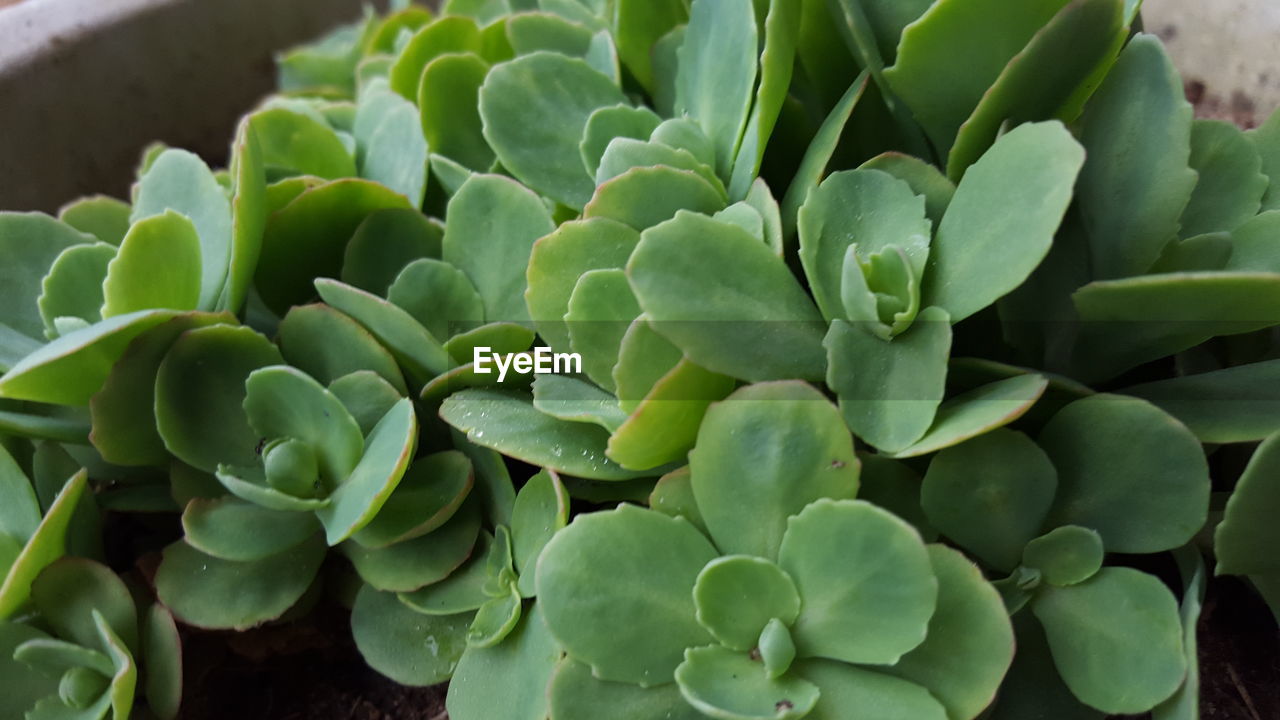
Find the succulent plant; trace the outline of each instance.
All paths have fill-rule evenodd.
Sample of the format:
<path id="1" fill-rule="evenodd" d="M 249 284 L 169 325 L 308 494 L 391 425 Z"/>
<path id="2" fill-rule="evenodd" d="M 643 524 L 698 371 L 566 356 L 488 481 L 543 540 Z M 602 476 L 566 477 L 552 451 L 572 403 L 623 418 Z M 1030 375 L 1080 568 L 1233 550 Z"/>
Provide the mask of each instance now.
<path id="1" fill-rule="evenodd" d="M 1209 569 L 1243 575 L 1280 609 L 1280 568 L 1274 565 L 1276 324 L 1280 323 L 1280 267 L 1272 251 L 1280 210 L 1280 114 L 1255 131 L 1193 118 L 1176 72 L 1132 0 L 915 0 L 447 0 L 438 11 L 401 3 L 279 57 L 279 89 L 240 121 L 225 170 L 160 143 L 145 150 L 129 202 L 95 195 L 69 203 L 58 215 L 0 212 L 0 690 L 0 713 L 32 719 L 177 714 L 182 670 L 176 625 L 237 630 L 295 619 L 323 601 L 349 606 L 354 643 L 372 668 L 407 686 L 449 682 L 447 705 L 455 720 L 846 718 L 933 720 L 1083 718 L 1152 711 L 1155 720 L 1194 720 L 1199 689 L 1195 634 Z M 103 565 L 101 512 L 179 516 L 164 537 L 134 551 L 161 553 L 154 575 Z M 1238 483 L 1209 455 L 1260 441 Z M 1144 554 L 1176 559 L 1180 586 L 1149 573 Z M 1211 493 L 1236 483 L 1221 523 L 1208 534 Z M 540 357 L 576 360 L 556 373 L 534 372 Z"/>

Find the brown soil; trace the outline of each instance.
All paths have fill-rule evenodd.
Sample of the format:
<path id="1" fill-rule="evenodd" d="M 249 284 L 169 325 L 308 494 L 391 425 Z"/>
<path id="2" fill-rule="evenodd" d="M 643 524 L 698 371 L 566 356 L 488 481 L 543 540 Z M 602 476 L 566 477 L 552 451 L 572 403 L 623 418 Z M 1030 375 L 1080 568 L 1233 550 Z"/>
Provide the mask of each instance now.
<path id="1" fill-rule="evenodd" d="M 448 720 L 444 708 L 445 687 L 407 688 L 383 677 L 366 665 L 351 641 L 348 615 L 340 608 L 322 607 L 303 620 L 280 626 L 262 628 L 239 634 L 184 630 L 185 690 L 181 720 L 434 720 Z"/>

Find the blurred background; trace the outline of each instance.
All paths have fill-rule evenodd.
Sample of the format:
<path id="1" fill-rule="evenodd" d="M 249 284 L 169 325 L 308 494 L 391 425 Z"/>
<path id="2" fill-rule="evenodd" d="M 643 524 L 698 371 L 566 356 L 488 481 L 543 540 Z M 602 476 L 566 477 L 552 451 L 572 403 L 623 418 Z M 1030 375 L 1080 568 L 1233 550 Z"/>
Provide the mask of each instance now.
<path id="1" fill-rule="evenodd" d="M 153 139 L 194 150 L 212 162 L 222 162 L 237 118 L 274 85 L 273 53 L 359 16 L 362 0 L 0 0 L 0 207 L 53 210 L 70 198 L 99 191 L 124 196 L 141 149 Z M 1162 37 L 1187 80 L 1188 92 L 1201 116 L 1227 119 L 1249 128 L 1265 120 L 1280 102 L 1280 0 L 1145 0 L 1146 30 Z"/>

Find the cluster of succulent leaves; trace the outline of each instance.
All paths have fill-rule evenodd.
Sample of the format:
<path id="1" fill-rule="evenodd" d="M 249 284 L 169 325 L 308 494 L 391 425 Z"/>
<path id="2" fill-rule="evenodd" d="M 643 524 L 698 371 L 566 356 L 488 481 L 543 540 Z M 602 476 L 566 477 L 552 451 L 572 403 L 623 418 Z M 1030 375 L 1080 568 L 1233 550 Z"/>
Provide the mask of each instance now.
<path id="1" fill-rule="evenodd" d="M 1273 389 L 1280 372 L 1280 243 L 1280 115 L 1254 132 L 1193 118 L 1175 70 L 1128 0 L 451 0 L 438 10 L 403 4 L 280 56 L 280 89 L 240 122 L 225 170 L 162 144 L 146 151 L 129 202 L 95 195 L 48 215 L 0 212 L 0 714 L 32 720 L 176 715 L 182 691 L 178 625 L 231 630 L 296 619 L 327 598 L 350 606 L 354 640 L 371 667 L 406 685 L 451 682 L 447 704 L 455 720 L 857 718 L 861 720 L 1080 719 L 1153 710 L 1157 720 L 1197 718 L 1196 628 L 1210 551 L 1218 572 L 1246 575 L 1280 613 L 1280 415 Z M 514 357 L 537 345 L 582 357 L 581 373 L 507 377 L 475 366 L 476 348 Z M 105 552 L 103 515 L 150 515 L 173 543 Z M 1228 468 L 1252 453 L 1239 483 Z"/>

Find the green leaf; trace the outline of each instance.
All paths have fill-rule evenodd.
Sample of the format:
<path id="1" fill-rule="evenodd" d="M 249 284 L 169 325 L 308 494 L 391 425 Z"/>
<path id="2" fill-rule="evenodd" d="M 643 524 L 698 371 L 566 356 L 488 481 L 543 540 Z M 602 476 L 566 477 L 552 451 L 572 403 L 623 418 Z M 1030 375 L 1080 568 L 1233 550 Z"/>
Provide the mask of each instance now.
<path id="1" fill-rule="evenodd" d="M 897 152 L 886 152 L 863 163 L 862 169 L 879 170 L 907 183 L 915 194 L 925 198 L 926 213 L 935 226 L 940 223 L 955 193 L 955 185 L 934 166 L 923 160 Z"/>
<path id="2" fill-rule="evenodd" d="M 220 464 L 253 465 L 259 461 L 255 450 L 261 436 L 251 428 L 243 408 L 246 380 L 255 369 L 283 362 L 279 353 L 267 339 L 246 327 L 216 325 L 184 332 L 172 345 L 158 368 L 155 384 L 155 409 L 157 430 L 167 449 L 184 462 L 207 472 L 215 472 Z"/>
<path id="3" fill-rule="evenodd" d="M 226 491 L 253 504 L 272 510 L 291 512 L 310 512 L 330 504 L 329 498 L 301 497 L 284 492 L 270 485 L 261 467 L 230 466 L 220 465 L 215 474 L 216 479 Z"/>
<path id="4" fill-rule="evenodd" d="M 662 378 L 669 374 L 684 358 L 682 351 L 654 330 L 647 315 L 642 315 L 634 320 L 624 336 L 620 346 L 618 362 L 614 368 L 613 375 L 619 407 L 626 413 L 634 412 Z"/>
<path id="5" fill-rule="evenodd" d="M 684 662 L 676 669 L 676 680 L 687 702 L 705 715 L 739 720 L 764 719 L 790 720 L 808 715 L 818 700 L 820 689 L 802 678 L 793 675 L 775 679 L 770 678 L 763 664 L 741 653 L 715 645 L 686 649 Z"/>
<path id="6" fill-rule="evenodd" d="M 469 17 L 453 15 L 439 18 L 418 30 L 399 53 L 390 68 L 388 76 L 391 89 L 410 101 L 416 99 L 424 69 L 434 59 L 444 54 L 481 51 L 481 34 L 476 22 Z"/>
<path id="7" fill-rule="evenodd" d="M 273 107 L 253 114 L 248 120 L 261 146 L 263 164 L 275 177 L 284 174 L 311 175 L 327 180 L 356 176 L 356 166 L 354 158 L 336 132 L 324 122 L 322 117 L 310 115 L 287 107 Z"/>
<path id="8" fill-rule="evenodd" d="M 618 399 L 590 382 L 575 377 L 552 374 L 538 376 L 533 383 L 533 404 L 539 411 L 562 420 L 593 423 L 613 433 L 628 420 L 628 415 L 620 408 Z"/>
<path id="9" fill-rule="evenodd" d="M 813 720 L 841 720 L 850 708 L 866 709 L 867 720 L 948 720 L 947 710 L 924 687 L 892 676 L 842 663 L 823 660 L 807 660 L 797 664 L 797 673 L 817 685 L 821 692 L 817 705 L 807 717 Z"/>
<path id="10" fill-rule="evenodd" d="M 1075 525 L 1068 525 L 1053 530 L 1027 544 L 1022 559 L 1023 566 L 1039 571 L 1045 582 L 1058 586 L 1074 585 L 1087 580 L 1098 572 L 1102 565 L 1105 552 L 1100 535 L 1095 531 Z"/>
<path id="11" fill-rule="evenodd" d="M 414 209 L 391 209 L 371 213 L 358 226 L 346 247 L 340 278 L 343 282 L 378 295 L 385 296 L 398 275 L 411 263 L 422 258 L 439 258 L 443 229 L 441 225 Z"/>
<path id="12" fill-rule="evenodd" d="M 41 521 L 41 509 L 31 482 L 8 450 L 0 445 L 0 534 L 15 540 L 20 545 L 26 543 L 35 532 Z M 0 567 L 8 567 L 4 564 L 0 563 Z"/>
<path id="13" fill-rule="evenodd" d="M 325 527 L 329 545 L 335 545 L 368 524 L 378 512 L 401 480 L 416 448 L 418 432 L 418 424 L 411 401 L 406 398 L 397 403 L 377 424 L 366 439 L 363 456 L 353 470 L 330 495 L 331 504 L 317 510 L 317 515 Z"/>
<path id="14" fill-rule="evenodd" d="M 762 161 L 780 114 L 787 100 L 794 68 L 802 14 L 802 2 L 770 2 L 762 24 L 764 35 L 759 61 L 760 79 L 741 143 L 735 155 L 730 186 L 731 196 L 734 200 L 746 198 L 760 170 Z"/>
<path id="15" fill-rule="evenodd" d="M 1026 414 L 1045 392 L 1049 382 L 1042 376 L 1033 373 L 1012 377 L 985 385 L 957 396 L 943 403 L 939 408 L 933 425 L 925 435 L 912 445 L 889 456 L 897 458 L 908 458 L 921 456 L 952 446 L 1014 422 Z"/>
<path id="16" fill-rule="evenodd" d="M 59 210 L 58 219 L 78 231 L 92 235 L 102 242 L 115 246 L 119 245 L 130 225 L 129 219 L 131 208 L 129 204 L 108 195 L 94 195 L 81 198 L 65 205 Z"/>
<path id="17" fill-rule="evenodd" d="M 162 720 L 171 720 L 177 716 L 181 704 L 183 681 L 183 662 L 180 637 L 172 614 L 160 604 L 153 604 L 146 613 L 144 618 L 142 640 L 142 655 L 146 660 L 146 671 L 144 677 L 145 695 L 149 709 Z"/>
<path id="18" fill-rule="evenodd" d="M 916 195 L 908 184 L 885 173 L 874 170 L 852 170 L 832 174 L 810 193 L 799 211 L 798 222 L 800 245 L 799 255 L 817 304 L 826 319 L 847 318 L 841 302 L 841 268 L 848 248 L 856 243 L 859 258 L 865 260 L 892 245 L 900 247 L 908 257 L 917 277 L 923 275 L 929 252 L 931 225 L 925 214 L 925 199 Z"/>
<path id="19" fill-rule="evenodd" d="M 352 631 L 358 649 L 367 663 L 380 673 L 403 685 L 426 686 L 446 681 L 450 678 L 466 646 L 465 637 L 471 615 L 432 616 L 418 613 L 400 603 L 394 593 L 380 592 L 369 585 L 363 585 L 358 593 L 352 613 Z"/>
<path id="20" fill-rule="evenodd" d="M 925 640 L 927 624 L 935 609 L 939 585 L 930 566 L 929 555 L 917 532 L 904 521 L 861 500 L 818 500 L 790 519 L 779 552 L 779 565 L 791 575 L 803 599 L 802 611 L 791 630 L 801 657 L 820 657 L 852 663 L 893 664 Z"/>
<path id="21" fill-rule="evenodd" d="M 687 150 L 651 140 L 638 140 L 627 137 L 618 137 L 610 141 L 600 159 L 594 182 L 600 185 L 636 167 L 666 166 L 695 173 L 709 184 L 724 198 L 728 197 L 723 184 L 711 168 L 704 164 Z"/>
<path id="22" fill-rule="evenodd" d="M 362 325 L 351 317 L 327 305 L 313 304 L 293 307 L 279 324 L 277 341 L 286 360 L 322 383 L 330 383 L 343 376 L 361 370 L 373 370 L 403 394 L 407 394 L 405 380 L 393 355 Z"/>
<path id="23" fill-rule="evenodd" d="M 1022 612 L 1013 616 L 1016 633 L 1017 651 L 1013 665 L 1002 687 L 992 716 L 993 720 L 1103 720 L 1104 715 L 1080 702 L 1064 684 L 1054 664 L 1044 630 L 1032 613 Z"/>
<path id="24" fill-rule="evenodd" d="M 1280 323 L 1280 273 L 1195 272 L 1154 275 L 1091 283 L 1073 293 L 1072 299 L 1081 322 L 1081 331 L 1073 359 L 1077 375 L 1086 381 L 1109 378 L 1136 365 L 1189 349 L 1212 337 L 1250 332 Z"/>
<path id="25" fill-rule="evenodd" d="M 757 53 L 757 29 L 752 3 L 748 0 L 724 0 L 719 2 L 699 2 L 692 5 L 688 27 L 678 53 L 678 65 L 675 115 L 686 115 L 698 123 L 715 145 L 715 168 L 721 178 L 728 178 L 746 127 L 759 67 Z"/>
<path id="26" fill-rule="evenodd" d="M 782 255 L 784 251 L 784 238 L 781 213 L 781 209 L 771 190 L 763 178 L 756 178 L 749 190 L 745 199 L 745 204 L 755 210 L 761 217 L 763 234 L 766 243 L 775 253 Z"/>
<path id="27" fill-rule="evenodd" d="M 480 530 L 470 556 L 465 562 L 441 581 L 430 584 L 411 592 L 398 594 L 400 601 L 417 612 L 432 615 L 450 615 L 475 611 L 491 598 L 484 591 L 489 579 L 489 569 L 495 549 L 493 537 L 486 531 Z"/>
<path id="28" fill-rule="evenodd" d="M 1223 519 L 1215 531 L 1214 550 L 1218 560 L 1217 572 L 1223 574 L 1265 574 L 1280 571 L 1280 563 L 1270 550 L 1274 545 L 1277 528 L 1274 521 L 1276 508 L 1280 508 L 1280 492 L 1277 488 L 1275 468 L 1280 461 L 1280 439 L 1274 435 L 1265 440 L 1255 451 L 1227 503 Z"/>
<path id="29" fill-rule="evenodd" d="M 699 571 L 718 554 L 708 541 L 686 521 L 624 504 L 616 510 L 582 515 L 552 538 L 544 550 L 537 567 L 538 600 L 553 635 L 574 659 L 588 663 L 598 679 L 635 683 L 647 687 L 669 683 L 686 647 L 709 643 L 710 637 L 696 621 L 692 590 Z M 601 627 L 614 628 L 608 635 L 598 632 Z"/>
<path id="30" fill-rule="evenodd" d="M 367 548 L 355 542 L 347 542 L 340 546 L 341 551 L 352 563 L 362 580 L 381 591 L 410 593 L 443 580 L 450 576 L 475 552 L 480 523 L 479 510 L 476 503 L 465 503 L 447 522 L 431 533 L 381 548 Z"/>
<path id="31" fill-rule="evenodd" d="M 171 210 L 186 216 L 192 222 L 199 237 L 199 262 L 201 269 L 198 309 L 215 310 L 225 286 L 232 257 L 233 230 L 230 200 L 210 170 L 198 156 L 184 150 L 168 149 L 161 153 L 140 180 L 130 218 L 131 223 Z"/>
<path id="32" fill-rule="evenodd" d="M 641 231 L 670 219 L 682 209 L 707 214 L 717 212 L 725 207 L 726 200 L 724 192 L 696 173 L 667 166 L 633 168 L 599 186 L 582 213 L 584 218 L 609 218 Z"/>
<path id="33" fill-rule="evenodd" d="M 1105 279 L 1133 276 L 1146 272 L 1159 256 L 1165 245 L 1177 235 L 1181 216 L 1196 185 L 1196 173 L 1188 167 L 1192 129 L 1192 108 L 1185 98 L 1181 79 L 1156 36 L 1141 34 L 1131 40 L 1089 104 L 1081 120 L 1081 140 L 1088 157 L 1080 177 L 1078 200 L 1088 233 L 1094 278 Z"/>
<path id="34" fill-rule="evenodd" d="M 467 638 L 468 646 L 481 649 L 494 647 L 505 639 L 515 627 L 521 618 L 522 602 L 520 594 L 513 583 L 508 583 L 506 594 L 488 599 L 477 611 L 468 632 Z"/>
<path id="35" fill-rule="evenodd" d="M 1270 183 L 1263 196 L 1261 207 L 1263 211 L 1280 209 L 1280 184 L 1274 180 L 1280 177 L 1280 114 L 1274 113 L 1259 127 L 1245 132 L 1246 137 L 1254 144 L 1261 158 L 1261 171 L 1268 176 Z"/>
<path id="36" fill-rule="evenodd" d="M 948 311 L 953 322 L 959 322 L 1018 287 L 1046 255 L 1072 198 L 1072 189 L 1085 158 L 1081 147 L 1061 123 L 1027 123 L 1005 134 L 966 172 L 937 230 L 924 283 L 924 305 L 936 305 Z M 1000 263 L 990 261 L 998 255 Z"/>
<path id="37" fill-rule="evenodd" d="M 1267 211 L 1238 225 L 1229 235 L 1231 248 L 1226 259 L 1218 269 L 1225 269 L 1237 271 L 1256 271 L 1273 272 L 1280 271 L 1280 263 L 1274 239 L 1280 228 L 1280 211 Z M 1221 237 L 1219 233 L 1207 237 Z"/>
<path id="38" fill-rule="evenodd" d="M 933 4 L 919 19 L 903 29 L 895 64 L 882 73 L 892 92 L 906 104 L 943 157 L 948 154 L 959 130 L 1010 61 L 1068 1 L 1064 0 L 1034 0 L 1011 6 L 998 0 L 967 2 L 963 0 L 944 0 Z"/>
<path id="39" fill-rule="evenodd" d="M 609 717 L 618 720 L 703 720 L 706 716 L 689 705 L 681 694 L 679 687 L 673 683 L 651 688 L 643 688 L 632 683 L 603 681 L 593 676 L 591 667 L 566 656 L 557 666 L 546 691 L 550 701 L 551 716 L 559 720 L 595 720 L 602 717 Z M 458 720 L 469 720 L 460 715 Z"/>
<path id="40" fill-rule="evenodd" d="M 474 483 L 473 469 L 470 460 L 458 450 L 448 450 L 414 460 L 399 483 L 373 521 L 352 536 L 355 541 L 365 547 L 380 548 L 426 535 L 445 524 L 458 510 L 471 491 Z"/>
<path id="41" fill-rule="evenodd" d="M 37 301 L 41 318 L 45 325 L 44 337 L 52 339 L 59 335 L 56 324 L 59 318 L 79 318 L 90 324 L 102 319 L 103 294 L 102 287 L 107 274 L 108 266 L 116 256 L 117 248 L 103 243 L 71 246 L 58 255 L 50 267 L 41 284 L 42 291 Z"/>
<path id="42" fill-rule="evenodd" d="M 1039 534 L 1051 507 L 1057 487 L 1057 474 L 1048 456 L 1024 434 L 1005 429 L 997 429 L 940 452 L 930 463 L 921 492 L 921 504 L 930 522 L 943 534 L 996 570 L 1009 573 L 1020 563 L 1025 545 Z"/>
<path id="43" fill-rule="evenodd" d="M 517 495 L 513 508 L 511 529 L 513 562 L 519 577 L 519 589 L 522 596 L 531 597 L 535 592 L 535 574 L 538 558 L 551 538 L 568 523 L 570 499 L 558 476 L 553 471 L 543 470 L 529 479 Z"/>
<path id="44" fill-rule="evenodd" d="M 1050 525 L 1076 524 L 1099 531 L 1108 552 L 1151 553 L 1173 549 L 1188 542 L 1206 522 L 1210 484 L 1207 462 L 1199 442 L 1182 424 L 1142 399 L 1100 394 L 1074 402 L 1055 415 L 1037 439 L 1058 470 L 1059 488 L 1050 519 Z"/>
<path id="45" fill-rule="evenodd" d="M 423 383 L 448 369 L 450 362 L 443 345 L 411 315 L 399 306 L 367 292 L 330 279 L 316 279 L 315 286 L 322 299 L 328 304 L 356 320 L 386 348 L 418 383 Z"/>
<path id="46" fill-rule="evenodd" d="M 523 325 L 507 322 L 494 322 L 454 335 L 445 345 L 446 351 L 456 363 L 470 363 L 474 361 L 476 348 L 487 347 L 496 354 L 519 354 L 530 350 L 536 336 L 534 331 Z"/>
<path id="47" fill-rule="evenodd" d="M 785 625 L 793 624 L 800 610 L 801 599 L 791 578 L 770 560 L 746 555 L 729 555 L 712 560 L 699 573 L 693 591 L 697 621 L 723 645 L 731 650 L 745 653 L 755 648 L 762 632 L 773 621 L 780 621 Z"/>
<path id="48" fill-rule="evenodd" d="M 592 33 L 590 29 L 556 14 L 545 12 L 525 12 L 512 15 L 506 19 L 506 33 L 514 51 L 517 56 L 545 50 L 578 57 L 585 55 L 591 41 Z"/>
<path id="49" fill-rule="evenodd" d="M 493 165 L 495 155 L 482 134 L 482 123 L 479 112 L 479 91 L 491 66 L 477 55 L 469 52 L 443 54 L 427 64 L 422 74 L 417 97 L 422 131 L 432 152 L 445 156 L 474 171 L 484 171 Z"/>
<path id="50" fill-rule="evenodd" d="M 377 211 L 388 209 L 412 209 L 410 202 L 402 195 L 370 180 L 347 178 L 310 187 L 270 216 L 255 277 L 255 286 L 267 307 L 277 313 L 283 313 L 292 305 L 305 301 L 313 295 L 312 281 L 317 277 L 338 277 L 341 271 L 345 249 L 354 232 L 368 216 Z"/>
<path id="51" fill-rule="evenodd" d="M 795 378 L 820 379 L 824 374 L 825 357 L 821 345 L 822 324 L 818 312 L 789 271 L 782 259 L 741 228 L 684 210 L 667 222 L 645 231 L 626 269 L 638 300 L 657 331 L 683 350 L 690 360 L 714 372 L 752 381 Z M 708 278 L 706 267 L 718 267 L 716 275 Z"/>
<path id="52" fill-rule="evenodd" d="M 471 329 L 484 321 L 484 307 L 481 297 L 463 272 L 447 262 L 430 258 L 422 258 L 406 265 L 386 292 L 388 300 L 406 311 L 436 339 L 447 339 L 461 331 Z"/>
<path id="53" fill-rule="evenodd" d="M 611 392 L 615 390 L 612 371 L 617 361 L 620 343 L 630 324 L 641 311 L 624 272 L 620 269 L 600 269 L 588 271 L 579 277 L 563 318 L 568 328 L 572 349 L 583 357 L 583 372 L 598 385 Z"/>
<path id="54" fill-rule="evenodd" d="M 782 219 L 785 237 L 789 239 L 794 235 L 797 225 L 798 212 L 812 189 L 817 187 L 825 176 L 850 117 L 866 90 L 869 76 L 865 72 L 857 77 L 827 116 L 809 144 L 782 201 Z"/>
<path id="55" fill-rule="evenodd" d="M 602 428 L 589 424 L 560 420 L 538 411 L 526 396 L 501 390 L 472 389 L 455 393 L 446 399 L 440 409 L 441 419 L 467 435 L 472 442 L 498 451 L 510 457 L 578 477 L 606 480 L 622 480 L 656 474 L 626 470 L 604 455 L 609 434 Z"/>
<path id="56" fill-rule="evenodd" d="M 94 616 L 101 615 L 130 649 L 138 648 L 139 632 L 137 611 L 132 597 L 124 582 L 105 566 L 91 560 L 66 557 L 54 562 L 44 569 L 31 585 L 31 597 L 35 606 L 56 636 L 103 653 L 109 653 L 100 636 Z"/>
<path id="57" fill-rule="evenodd" d="M 1199 119 L 1192 124 L 1190 167 L 1198 173 L 1198 181 L 1181 218 L 1181 237 L 1190 237 L 1212 232 L 1231 231 L 1259 213 L 1263 196 L 1269 185 L 1269 179 L 1262 173 L 1259 152 L 1239 128 L 1227 122 Z"/>
<path id="58" fill-rule="evenodd" d="M 1176 418 L 1190 429 L 1202 443 L 1230 443 L 1260 441 L 1280 429 L 1280 416 L 1276 412 L 1276 404 L 1280 397 L 1272 397 L 1272 388 L 1278 387 L 1271 381 L 1280 371 L 1280 359 L 1261 362 L 1137 385 L 1125 389 L 1122 393 L 1145 399 Z"/>
<path id="59" fill-rule="evenodd" d="M 395 100 L 381 115 L 372 133 L 365 142 L 361 143 L 359 171 L 360 176 L 377 182 L 405 196 L 414 207 L 421 206 L 426 188 L 428 172 L 428 142 L 424 136 L 418 109 L 412 102 L 388 93 Z"/>
<path id="60" fill-rule="evenodd" d="M 58 680 L 14 658 L 15 652 L 25 644 L 35 641 L 47 641 L 47 636 L 39 630 L 24 624 L 9 622 L 0 622 L 0 673 L 5 679 L 5 692 L 0 697 L 0 711 L 7 717 L 19 718 L 42 698 L 56 695 L 58 691 Z"/>
<path id="61" fill-rule="evenodd" d="M 529 612 L 525 613 L 519 624 L 500 644 L 486 648 L 469 647 L 464 651 L 451 680 L 447 697 L 447 707 L 450 717 L 460 720 L 484 720 L 490 718 L 503 718 L 509 720 L 544 720 L 547 716 L 552 693 L 549 684 L 562 652 L 548 630 L 539 606 L 535 604 Z"/>
<path id="62" fill-rule="evenodd" d="M 1178 606 L 1172 594 L 1157 578 L 1129 568 L 1105 568 L 1087 582 L 1063 588 L 1045 586 L 1032 601 L 1032 609 L 1045 628 L 1055 665 L 1071 691 L 1083 702 L 1106 713 L 1143 713 L 1168 697 L 1182 684 L 1186 671 Z"/>
<path id="63" fill-rule="evenodd" d="M 394 387 L 375 372 L 367 370 L 360 370 L 341 377 L 330 383 L 328 390 L 341 401 L 346 409 L 356 421 L 362 436 L 368 435 L 381 418 L 402 397 Z"/>
<path id="64" fill-rule="evenodd" d="M 302 512 L 285 512 L 269 509 L 231 496 L 217 499 L 194 499 L 187 505 L 182 517 L 185 542 L 200 552 L 224 560 L 247 562 L 259 561 L 286 551 L 308 539 L 320 529 L 313 515 Z"/>
<path id="65" fill-rule="evenodd" d="M 534 193 L 507 178 L 493 175 L 474 175 L 450 198 L 443 244 L 443 259 L 461 270 L 471 280 L 483 301 L 486 321 L 528 322 L 529 316 L 524 300 L 527 284 L 525 272 L 534 242 L 556 228 L 546 207 Z"/>
<path id="66" fill-rule="evenodd" d="M 1198 663 L 1198 651 L 1197 630 L 1202 609 L 1205 602 L 1206 566 L 1199 550 L 1191 545 L 1174 552 L 1185 585 L 1181 606 L 1181 616 L 1183 627 L 1183 643 L 1187 661 L 1187 676 L 1178 692 L 1152 710 L 1153 720 L 1198 720 L 1200 703 L 1200 669 Z"/>
<path id="67" fill-rule="evenodd" d="M 793 381 L 762 384 L 746 387 L 709 409 L 698 433 L 697 445 L 690 455 L 693 493 L 710 534 L 722 551 L 775 558 L 790 518 L 818 498 L 854 498 L 858 487 L 859 462 L 853 452 L 852 441 L 835 408 L 820 393 L 803 383 Z"/>
<path id="68" fill-rule="evenodd" d="M 201 257 L 200 239 L 192 222 L 174 211 L 166 210 L 163 214 L 152 216 L 134 223 L 122 242 L 118 252 L 109 263 L 103 285 L 104 303 L 101 310 L 102 317 L 106 318 L 154 308 L 181 310 L 195 310 L 200 299 Z"/>
<path id="69" fill-rule="evenodd" d="M 106 381 L 114 363 L 122 356 L 133 339 L 150 329 L 178 316 L 177 312 L 166 310 L 148 310 L 115 317 L 66 334 L 34 351 L 12 367 L 0 380 L 0 397 L 65 405 L 85 406 Z"/>
<path id="70" fill-rule="evenodd" d="M 713 167 L 715 163 L 715 148 L 713 142 L 696 122 L 686 117 L 677 117 L 664 120 L 647 136 L 649 140 L 687 151 L 704 165 Z"/>
<path id="71" fill-rule="evenodd" d="M 255 562 L 237 562 L 221 560 L 202 553 L 181 541 L 167 547 L 155 578 L 157 597 L 179 619 L 187 624 L 202 628 L 243 630 L 280 617 L 301 598 L 311 584 L 326 553 L 323 539 L 317 534 L 311 539 L 283 553 Z"/>
<path id="72" fill-rule="evenodd" d="M 593 184 L 577 152 L 589 116 L 598 108 L 618 105 L 626 100 L 620 90 L 609 78 L 592 68 L 584 60 L 550 52 L 536 52 L 499 65 L 490 72 L 480 90 L 480 111 L 484 126 L 484 135 L 503 166 L 519 180 L 534 190 L 574 209 L 582 209 L 591 197 Z"/>
<path id="73" fill-rule="evenodd" d="M 711 372 L 683 358 L 668 372 L 657 380 L 624 423 L 615 430 L 608 443 L 607 452 L 609 457 L 630 469 L 646 469 L 681 460 L 693 445 L 701 422 L 709 404 L 722 399 L 734 389 L 736 383 L 729 377 Z"/>
<path id="74" fill-rule="evenodd" d="M 96 239 L 42 213 L 22 213 L 0 212 L 0 252 L 6 259 L 0 275 L 0 288 L 4 288 L 0 308 L 0 328 L 5 334 L 14 333 L 34 339 L 43 338 L 44 326 L 37 303 L 42 291 L 42 280 L 60 253 L 73 246 L 95 243 Z"/>
<path id="75" fill-rule="evenodd" d="M 1080 103 L 1095 89 L 1098 79 L 1109 70 L 1128 35 L 1122 0 L 1085 0 L 1067 4 L 1030 38 L 1026 46 L 1011 59 L 959 130 L 947 160 L 947 174 L 957 182 L 969 167 L 997 140 L 1003 130 L 1024 123 L 1059 118 L 1067 122 L 1074 120 Z"/>
<path id="76" fill-rule="evenodd" d="M 939 584 L 937 609 L 929 621 L 928 634 L 924 643 L 906 655 L 886 672 L 926 687 L 946 708 L 950 718 L 975 718 L 992 703 L 1014 656 L 1014 635 L 1005 606 L 998 592 L 983 577 L 981 571 L 958 552 L 941 545 L 930 545 L 927 550 Z"/>
<path id="77" fill-rule="evenodd" d="M 266 192 L 266 177 L 261 143 L 253 123 L 247 118 L 240 122 L 232 148 L 231 162 L 234 175 L 234 193 L 232 197 L 232 242 L 225 294 L 220 299 L 218 308 L 239 312 L 246 299 L 260 253 L 269 210 Z"/>
<path id="78" fill-rule="evenodd" d="M 641 85 L 652 94 L 657 86 L 655 62 L 653 51 L 655 44 L 675 27 L 686 22 L 688 18 L 688 4 L 680 0 L 619 0 L 614 7 L 611 31 L 617 44 L 619 57 Z"/>
<path id="79" fill-rule="evenodd" d="M 0 583 L 0 620 L 8 619 L 25 606 L 31 596 L 33 583 L 43 570 L 64 555 L 67 549 L 68 531 L 87 485 L 87 473 L 83 469 L 67 480 L 51 504 L 34 532 L 8 567 Z"/>
<path id="80" fill-rule="evenodd" d="M 92 619 L 95 625 L 101 642 L 105 647 L 111 658 L 115 671 L 105 697 L 109 698 L 113 720 L 128 720 L 133 706 L 138 672 L 137 666 L 130 651 L 107 623 L 103 616 L 96 610 L 92 610 Z"/>
<path id="81" fill-rule="evenodd" d="M 584 164 L 590 176 L 595 178 L 600 165 L 600 161 L 610 143 L 617 138 L 631 138 L 637 140 L 648 140 L 661 123 L 661 119 L 651 110 L 645 107 L 634 108 L 623 103 L 615 106 L 598 108 L 587 119 L 579 149 Z"/>
<path id="82" fill-rule="evenodd" d="M 837 319 L 832 324 L 824 341 L 828 354 L 827 384 L 836 392 L 845 422 L 854 433 L 872 445 L 888 452 L 902 451 L 921 439 L 933 424 L 945 391 L 946 363 L 951 345 L 951 329 L 947 313 L 939 308 L 925 308 L 908 331 L 886 342 L 863 323 L 856 324 Z"/>

